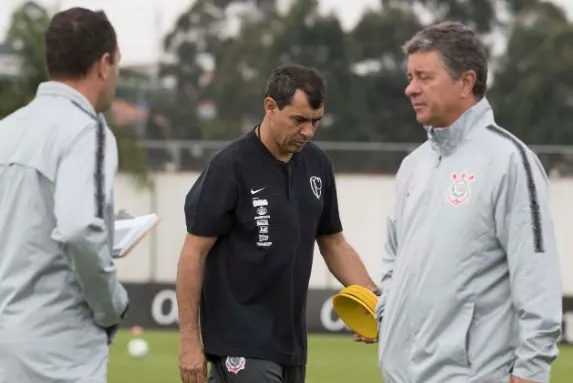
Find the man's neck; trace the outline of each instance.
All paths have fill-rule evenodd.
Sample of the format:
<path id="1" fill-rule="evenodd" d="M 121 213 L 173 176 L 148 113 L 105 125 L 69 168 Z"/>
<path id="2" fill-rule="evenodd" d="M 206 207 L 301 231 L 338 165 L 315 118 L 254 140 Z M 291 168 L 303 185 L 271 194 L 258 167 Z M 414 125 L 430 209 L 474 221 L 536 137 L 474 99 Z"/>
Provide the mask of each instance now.
<path id="1" fill-rule="evenodd" d="M 74 89 L 83 95 L 90 103 L 96 112 L 96 114 L 100 112 L 97 107 L 97 96 L 93 90 L 94 89 L 88 85 L 84 80 L 71 80 L 55 79 L 55 81 L 62 83 Z"/>
<path id="2" fill-rule="evenodd" d="M 263 144 L 271 153 L 274 157 L 283 162 L 287 162 L 292 158 L 292 153 L 283 153 L 280 148 L 276 142 L 272 137 L 268 121 L 264 118 L 257 130 L 258 130 L 258 135 L 260 140 Z"/>
<path id="3" fill-rule="evenodd" d="M 436 126 L 436 128 L 447 128 L 451 126 L 465 113 L 472 108 L 480 101 L 473 97 L 461 104 L 459 108 L 453 111 L 448 121 L 444 121 L 443 126 Z"/>

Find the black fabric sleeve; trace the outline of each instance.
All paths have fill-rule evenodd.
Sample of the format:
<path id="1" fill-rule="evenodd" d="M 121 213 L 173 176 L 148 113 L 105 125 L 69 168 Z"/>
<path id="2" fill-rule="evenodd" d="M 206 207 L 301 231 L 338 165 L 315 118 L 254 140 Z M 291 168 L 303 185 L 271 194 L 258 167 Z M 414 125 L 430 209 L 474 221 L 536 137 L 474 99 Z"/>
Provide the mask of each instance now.
<path id="1" fill-rule="evenodd" d="M 227 163 L 216 157 L 205 167 L 196 181 L 188 193 L 186 197 L 184 210 L 186 222 L 187 232 L 192 235 L 213 237 L 228 234 L 233 224 L 234 212 L 238 195 L 238 188 L 232 170 L 232 165 Z"/>
<path id="2" fill-rule="evenodd" d="M 327 187 L 325 191 L 323 208 L 317 232 L 317 236 L 327 235 L 342 232 L 342 226 L 339 211 L 336 186 L 334 173 L 332 165 L 329 160 L 329 164 L 327 172 L 327 181 L 326 185 Z"/>

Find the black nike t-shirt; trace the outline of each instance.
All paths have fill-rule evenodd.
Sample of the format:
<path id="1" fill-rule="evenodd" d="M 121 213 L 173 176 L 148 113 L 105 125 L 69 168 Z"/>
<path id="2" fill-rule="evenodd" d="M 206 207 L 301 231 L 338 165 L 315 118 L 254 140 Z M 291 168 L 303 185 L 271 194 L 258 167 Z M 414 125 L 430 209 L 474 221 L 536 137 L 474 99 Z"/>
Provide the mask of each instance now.
<path id="1" fill-rule="evenodd" d="M 313 260 L 315 239 L 319 236 L 342 232 L 338 208 L 335 180 L 330 158 L 313 143 L 309 143 L 287 163 L 277 160 L 262 143 L 253 130 L 222 149 L 207 165 L 187 195 L 185 203 L 185 214 L 188 233 L 200 236 L 219 237 L 206 259 L 200 309 L 201 328 L 205 351 L 210 356 L 254 357 L 274 361 L 283 365 L 304 365 L 307 357 L 305 305 Z"/>

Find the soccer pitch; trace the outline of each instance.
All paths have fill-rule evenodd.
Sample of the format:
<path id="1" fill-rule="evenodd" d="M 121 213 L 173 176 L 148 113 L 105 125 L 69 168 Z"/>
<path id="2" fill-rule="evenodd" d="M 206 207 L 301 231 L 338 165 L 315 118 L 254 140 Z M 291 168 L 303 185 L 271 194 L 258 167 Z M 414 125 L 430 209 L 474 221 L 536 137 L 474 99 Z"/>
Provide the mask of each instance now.
<path id="1" fill-rule="evenodd" d="M 311 335 L 309 339 L 309 359 L 306 383 L 383 383 L 377 365 L 377 345 L 371 345 L 354 343 L 351 336 L 337 335 Z M 127 343 L 131 337 L 129 331 L 121 331 L 111 347 L 111 358 L 109 368 L 109 383 L 137 382 L 142 383 L 176 383 L 180 382 L 178 370 L 178 337 L 176 331 L 146 331 L 142 337 L 150 344 L 150 353 L 142 359 L 132 359 L 127 352 Z M 573 381 L 573 347 L 563 347 L 553 369 L 551 383 L 567 383 Z"/>

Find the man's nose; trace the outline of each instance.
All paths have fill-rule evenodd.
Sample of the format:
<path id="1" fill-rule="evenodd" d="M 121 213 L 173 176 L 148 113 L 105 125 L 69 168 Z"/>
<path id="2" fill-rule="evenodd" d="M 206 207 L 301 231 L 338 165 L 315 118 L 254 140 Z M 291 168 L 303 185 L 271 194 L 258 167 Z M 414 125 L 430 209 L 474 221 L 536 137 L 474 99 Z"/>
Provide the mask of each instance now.
<path id="1" fill-rule="evenodd" d="M 314 134 L 315 130 L 315 127 L 318 123 L 319 122 L 309 121 L 307 122 L 306 122 L 301 130 L 301 133 L 307 140 L 312 138 Z"/>
<path id="2" fill-rule="evenodd" d="M 420 92 L 419 87 L 416 80 L 411 80 L 408 85 L 405 89 L 405 94 L 407 97 L 411 97 L 416 94 L 419 94 Z"/>

